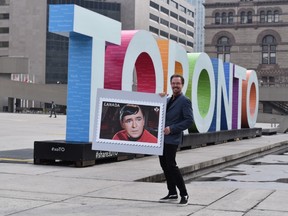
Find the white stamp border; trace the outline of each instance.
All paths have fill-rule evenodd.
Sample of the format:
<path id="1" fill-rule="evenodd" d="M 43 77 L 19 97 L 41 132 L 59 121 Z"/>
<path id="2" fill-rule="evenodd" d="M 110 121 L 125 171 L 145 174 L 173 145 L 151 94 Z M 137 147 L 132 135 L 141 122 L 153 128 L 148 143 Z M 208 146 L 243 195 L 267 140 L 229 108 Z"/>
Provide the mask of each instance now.
<path id="1" fill-rule="evenodd" d="M 138 153 L 158 155 L 162 155 L 163 150 L 164 136 L 162 132 L 165 124 L 166 104 L 166 98 L 162 98 L 158 95 L 149 93 L 137 92 L 128 92 L 116 90 L 98 89 L 97 94 L 94 127 L 92 149 L 96 150 L 113 151 L 134 153 Z M 104 102 L 118 103 L 125 104 L 132 104 L 150 106 L 155 106 L 160 108 L 159 113 L 158 130 L 157 143 L 152 143 L 132 141 L 116 140 L 100 138 L 101 126 L 102 108 Z M 138 100 L 139 97 L 142 100 Z"/>

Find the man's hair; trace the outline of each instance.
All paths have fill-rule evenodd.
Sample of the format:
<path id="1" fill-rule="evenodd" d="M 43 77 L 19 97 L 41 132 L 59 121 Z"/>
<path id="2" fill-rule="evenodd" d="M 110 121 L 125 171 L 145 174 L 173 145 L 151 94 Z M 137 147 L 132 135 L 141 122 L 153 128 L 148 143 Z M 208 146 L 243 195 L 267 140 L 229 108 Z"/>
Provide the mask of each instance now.
<path id="1" fill-rule="evenodd" d="M 173 78 L 177 78 L 177 77 L 181 78 L 182 85 L 184 85 L 184 79 L 182 75 L 177 74 L 173 74 L 170 78 L 170 83 L 171 83 Z"/>
<path id="2" fill-rule="evenodd" d="M 137 114 L 140 110 L 142 113 L 144 118 L 144 113 L 139 105 L 130 104 L 126 104 L 128 105 L 123 106 L 120 111 L 120 121 L 122 122 L 125 116 L 130 115 Z"/>

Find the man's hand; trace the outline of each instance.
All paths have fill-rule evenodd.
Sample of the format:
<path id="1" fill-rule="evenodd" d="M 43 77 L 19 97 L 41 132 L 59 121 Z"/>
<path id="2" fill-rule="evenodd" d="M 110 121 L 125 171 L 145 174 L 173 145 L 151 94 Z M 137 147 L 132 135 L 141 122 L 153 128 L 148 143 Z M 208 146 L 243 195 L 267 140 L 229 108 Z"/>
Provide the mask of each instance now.
<path id="1" fill-rule="evenodd" d="M 159 93 L 159 96 L 164 97 L 164 96 L 168 96 L 169 95 L 165 92 L 161 92 L 163 93 Z"/>
<path id="2" fill-rule="evenodd" d="M 169 135 L 171 132 L 170 127 L 168 126 L 164 128 L 164 133 L 165 135 Z"/>

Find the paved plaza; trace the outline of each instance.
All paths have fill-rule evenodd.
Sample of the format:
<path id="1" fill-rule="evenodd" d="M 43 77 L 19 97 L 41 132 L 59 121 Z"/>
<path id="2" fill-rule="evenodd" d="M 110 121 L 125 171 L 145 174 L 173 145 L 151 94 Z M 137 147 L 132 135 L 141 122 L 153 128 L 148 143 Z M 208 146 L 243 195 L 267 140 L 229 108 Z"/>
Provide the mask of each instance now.
<path id="1" fill-rule="evenodd" d="M 167 192 L 165 183 L 143 182 L 139 179 L 146 179 L 151 176 L 161 175 L 162 173 L 157 156 L 152 156 L 117 162 L 98 164 L 94 166 L 78 168 L 72 166 L 48 165 L 33 165 L 33 147 L 34 141 L 51 140 L 65 140 L 66 116 L 60 115 L 55 118 L 49 118 L 49 115 L 35 114 L 16 114 L 0 113 L 0 216 L 6 216 L 11 215 L 15 216 L 54 215 L 76 215 L 143 216 L 151 215 L 168 216 L 246 216 L 288 216 L 288 184 L 284 182 L 268 182 L 264 188 L 262 182 L 257 182 L 251 186 L 244 183 L 234 184 L 230 182 L 189 181 L 187 187 L 190 197 L 188 207 L 179 207 L 174 204 L 164 204 L 158 202 L 159 198 L 165 196 Z M 236 141 L 194 149 L 185 150 L 178 152 L 177 157 L 178 164 L 182 171 L 194 170 L 200 173 L 202 170 L 211 171 L 232 164 L 242 158 L 255 157 L 266 152 L 288 147 L 288 134 L 278 134 L 270 136 L 264 136 Z"/>

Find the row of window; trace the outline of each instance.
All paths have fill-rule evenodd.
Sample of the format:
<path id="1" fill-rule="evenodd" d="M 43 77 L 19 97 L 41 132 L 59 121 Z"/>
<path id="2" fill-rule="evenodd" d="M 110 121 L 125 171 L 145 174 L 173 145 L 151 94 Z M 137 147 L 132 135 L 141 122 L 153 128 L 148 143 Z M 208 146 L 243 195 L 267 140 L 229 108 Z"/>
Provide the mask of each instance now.
<path id="1" fill-rule="evenodd" d="M 157 4 L 154 2 L 150 1 L 150 6 L 155 9 L 159 11 L 159 10 L 165 14 L 176 19 L 185 24 L 187 24 L 193 27 L 194 27 L 194 22 L 193 22 L 189 20 L 185 20 L 187 19 L 180 15 L 179 15 L 176 13 L 172 11 L 170 11 L 166 8 L 162 6 L 161 7 Z"/>
<path id="2" fill-rule="evenodd" d="M 10 19 L 9 18 L 9 13 L 2 13 L 4 14 L 0 14 L 0 20 Z"/>
<path id="3" fill-rule="evenodd" d="M 272 11 L 268 10 L 270 11 L 264 12 L 266 11 L 261 11 L 260 14 L 260 21 L 261 23 L 268 22 L 268 23 L 273 22 L 279 22 L 279 12 L 278 10 Z"/>
<path id="4" fill-rule="evenodd" d="M 186 41 L 186 40 L 179 37 L 179 38 L 176 36 L 172 34 L 168 35 L 170 34 L 166 32 L 158 29 L 152 26 L 149 26 L 149 31 L 166 38 L 169 39 L 173 40 L 182 44 L 186 46 L 186 45 L 192 48 L 194 47 L 192 46 L 194 46 L 192 42 Z"/>
<path id="5" fill-rule="evenodd" d="M 114 3 L 110 2 L 95 1 L 83 0 L 49 0 L 49 4 L 76 4 L 83 7 L 91 9 L 94 8 L 100 10 L 107 10 L 116 11 L 120 11 L 120 9 L 121 5 L 119 4 Z"/>
<path id="6" fill-rule="evenodd" d="M 0 41 L 0 48 L 8 48 L 9 46 L 9 42 L 7 41 Z"/>
<path id="7" fill-rule="evenodd" d="M 263 38 L 261 46 L 262 48 L 262 64 L 276 64 L 276 41 L 275 37 L 271 35 L 268 35 Z M 222 36 L 224 37 L 219 38 L 217 42 L 217 57 L 221 59 L 226 62 L 229 62 L 230 60 L 230 55 L 231 45 L 230 41 L 228 37 Z"/>
<path id="8" fill-rule="evenodd" d="M 151 21 L 152 20 L 165 26 L 169 28 L 171 28 L 175 30 L 176 31 L 178 31 L 186 35 L 186 34 L 192 37 L 194 36 L 194 33 L 180 26 L 178 26 L 178 25 L 168 21 L 153 14 L 152 14 L 149 15 Z"/>
<path id="9" fill-rule="evenodd" d="M 10 0 L 0 0 L 0 5 L 9 5 L 10 4 Z"/>
<path id="10" fill-rule="evenodd" d="M 188 9 L 177 2 L 173 0 L 160 0 L 174 7 L 184 13 L 192 17 L 194 17 L 194 12 Z M 151 2 L 150 0 L 150 4 L 151 6 Z"/>
<path id="11" fill-rule="evenodd" d="M 0 27 L 0 34 L 8 34 L 9 32 L 9 28 L 7 27 Z"/>
<path id="12" fill-rule="evenodd" d="M 252 11 L 247 11 L 249 12 L 242 11 L 240 14 L 240 23 L 242 24 L 249 23 L 253 23 L 253 16 L 259 17 L 259 21 L 260 23 L 264 23 L 268 22 L 269 23 L 276 22 L 274 23 L 279 22 L 279 11 L 277 10 L 273 11 L 271 10 L 266 11 L 260 11 L 260 14 L 258 15 L 253 15 Z M 234 16 L 233 12 L 227 12 L 229 13 L 224 12 L 220 13 L 218 12 L 216 13 L 215 14 L 215 24 L 233 24 L 234 22 L 234 18 L 236 17 L 237 19 L 237 16 Z"/>

